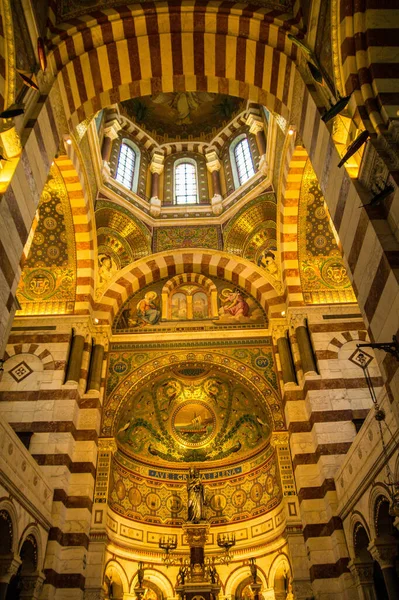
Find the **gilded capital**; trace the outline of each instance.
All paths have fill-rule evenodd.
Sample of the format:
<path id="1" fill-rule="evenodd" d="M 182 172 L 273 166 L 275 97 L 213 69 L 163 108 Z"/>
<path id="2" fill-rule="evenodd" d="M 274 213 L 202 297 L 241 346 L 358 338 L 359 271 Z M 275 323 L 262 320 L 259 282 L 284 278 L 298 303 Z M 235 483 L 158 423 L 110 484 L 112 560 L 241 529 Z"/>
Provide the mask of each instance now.
<path id="1" fill-rule="evenodd" d="M 121 129 L 122 128 L 120 123 L 119 123 L 118 119 L 115 118 L 110 121 L 106 121 L 104 128 L 104 134 L 105 136 L 110 138 L 112 141 L 118 137 L 118 133 Z"/>
<path id="2" fill-rule="evenodd" d="M 117 450 L 117 448 L 116 443 L 114 438 L 99 438 L 98 441 L 98 450 L 102 452 L 111 452 L 113 455 Z"/>
<path id="3" fill-rule="evenodd" d="M 150 169 L 151 173 L 156 173 L 160 176 L 164 169 L 164 155 L 158 152 L 154 152 L 150 165 Z"/>
<path id="4" fill-rule="evenodd" d="M 273 432 L 270 440 L 270 444 L 274 447 L 281 446 L 287 446 L 289 442 L 289 433 L 286 431 L 277 431 Z"/>
<path id="5" fill-rule="evenodd" d="M 260 130 L 261 132 L 264 128 L 263 121 L 259 115 L 255 115 L 252 113 L 250 113 L 247 118 L 246 123 L 248 125 L 250 133 L 254 134 L 255 136 Z"/>
<path id="6" fill-rule="evenodd" d="M 216 151 L 212 151 L 207 153 L 206 154 L 207 168 L 209 172 L 219 171 L 221 168 L 221 163 L 217 154 Z"/>

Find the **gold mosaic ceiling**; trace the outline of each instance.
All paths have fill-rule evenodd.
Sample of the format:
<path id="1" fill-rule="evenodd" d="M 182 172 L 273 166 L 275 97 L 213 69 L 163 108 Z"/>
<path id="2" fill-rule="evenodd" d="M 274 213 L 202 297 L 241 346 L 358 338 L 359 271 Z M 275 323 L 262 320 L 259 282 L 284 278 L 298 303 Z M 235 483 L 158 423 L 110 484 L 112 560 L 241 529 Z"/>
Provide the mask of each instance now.
<path id="1" fill-rule="evenodd" d="M 333 232 L 331 221 L 317 178 L 310 161 L 308 159 L 303 175 L 300 194 L 298 231 L 300 272 L 302 289 L 305 302 L 312 303 L 356 302 L 356 298 L 352 288 L 342 256 Z"/>
<path id="2" fill-rule="evenodd" d="M 50 173 L 40 199 L 37 217 L 38 221 L 17 291 L 17 297 L 22 309 L 20 314 L 64 313 L 73 311 L 75 297 L 76 273 L 75 236 L 70 203 L 65 184 L 58 168 L 55 163 L 51 168 Z"/>
<path id="3" fill-rule="evenodd" d="M 133 261 L 148 255 L 151 253 L 151 234 L 144 226 L 136 220 L 132 214 L 119 207 L 103 201 L 97 202 L 96 218 L 97 238 L 99 255 L 103 253 L 109 254 L 115 261 L 119 270 Z"/>
<path id="4" fill-rule="evenodd" d="M 276 248 L 276 205 L 274 193 L 263 194 L 245 205 L 229 222 L 225 228 L 223 233 L 224 241 L 224 251 L 235 254 L 256 262 L 262 251 L 274 248 Z"/>
<path id="5" fill-rule="evenodd" d="M 264 449 L 271 434 L 271 418 L 264 400 L 239 383 L 232 382 L 228 377 L 209 368 L 189 366 L 171 370 L 165 375 L 160 376 L 141 388 L 126 404 L 116 426 L 116 442 L 123 453 L 142 462 L 166 465 L 170 463 L 216 461 L 227 459 L 227 462 L 237 462 Z"/>

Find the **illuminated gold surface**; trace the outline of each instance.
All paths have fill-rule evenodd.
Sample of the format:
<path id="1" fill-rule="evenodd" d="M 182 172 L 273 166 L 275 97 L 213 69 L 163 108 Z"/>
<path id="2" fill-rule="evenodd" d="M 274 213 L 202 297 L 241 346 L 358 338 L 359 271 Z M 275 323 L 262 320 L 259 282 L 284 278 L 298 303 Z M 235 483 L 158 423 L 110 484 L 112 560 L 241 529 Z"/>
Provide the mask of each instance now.
<path id="1" fill-rule="evenodd" d="M 316 177 L 309 159 L 308 158 L 302 179 L 299 208 L 298 240 L 300 272 L 302 290 L 305 302 L 311 304 L 355 302 L 356 300 L 341 254 L 334 235 L 329 214 Z"/>

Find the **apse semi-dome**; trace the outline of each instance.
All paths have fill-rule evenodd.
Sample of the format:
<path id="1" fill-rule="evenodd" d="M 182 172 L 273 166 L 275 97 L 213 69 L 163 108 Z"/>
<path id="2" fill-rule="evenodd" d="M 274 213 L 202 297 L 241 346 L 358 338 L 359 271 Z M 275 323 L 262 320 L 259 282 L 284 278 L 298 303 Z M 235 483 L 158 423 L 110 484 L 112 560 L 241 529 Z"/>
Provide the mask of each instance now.
<path id="1" fill-rule="evenodd" d="M 236 382 L 226 375 L 206 366 L 187 365 L 178 369 L 173 369 L 156 377 L 127 400 L 121 411 L 115 426 L 115 439 L 118 447 L 122 453 L 141 463 L 166 466 L 172 463 L 206 463 L 207 468 L 211 462 L 237 463 L 263 451 L 268 443 L 272 428 L 267 399 L 256 395 L 240 382 Z M 266 390 L 265 395 L 272 397 L 272 391 Z"/>

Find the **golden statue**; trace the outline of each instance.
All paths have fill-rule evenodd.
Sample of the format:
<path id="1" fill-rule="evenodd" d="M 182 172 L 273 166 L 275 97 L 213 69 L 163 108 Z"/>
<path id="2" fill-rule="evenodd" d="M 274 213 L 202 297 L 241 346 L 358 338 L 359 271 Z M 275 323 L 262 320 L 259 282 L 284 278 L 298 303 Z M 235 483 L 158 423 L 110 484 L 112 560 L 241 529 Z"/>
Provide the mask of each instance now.
<path id="1" fill-rule="evenodd" d="M 204 507 L 206 504 L 203 484 L 201 476 L 197 468 L 191 469 L 190 467 L 187 485 L 188 499 L 188 522 L 197 523 L 204 519 Z"/>

